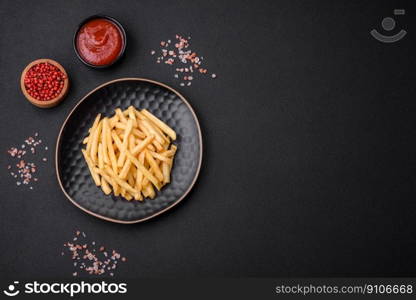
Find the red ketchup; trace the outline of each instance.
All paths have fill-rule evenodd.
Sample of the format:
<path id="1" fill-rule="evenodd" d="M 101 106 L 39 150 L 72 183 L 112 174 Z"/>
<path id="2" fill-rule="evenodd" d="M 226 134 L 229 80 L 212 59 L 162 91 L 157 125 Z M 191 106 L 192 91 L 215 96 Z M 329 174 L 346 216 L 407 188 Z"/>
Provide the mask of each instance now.
<path id="1" fill-rule="evenodd" d="M 120 30 L 118 26 L 109 20 L 102 18 L 98 18 L 87 22 L 80 29 L 77 35 L 76 46 L 79 54 L 83 59 L 83 60 L 92 65 L 101 66 L 109 65 L 118 58 L 121 52 L 124 41 Z"/>

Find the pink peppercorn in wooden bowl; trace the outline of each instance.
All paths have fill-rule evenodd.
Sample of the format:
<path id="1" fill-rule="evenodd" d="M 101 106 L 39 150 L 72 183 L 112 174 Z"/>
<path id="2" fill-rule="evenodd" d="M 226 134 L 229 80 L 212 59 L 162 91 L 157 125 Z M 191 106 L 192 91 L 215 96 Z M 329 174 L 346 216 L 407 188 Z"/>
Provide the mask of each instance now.
<path id="1" fill-rule="evenodd" d="M 22 73 L 20 82 L 22 91 L 29 102 L 38 107 L 45 108 L 53 107 L 59 104 L 65 97 L 69 89 L 69 81 L 68 76 L 64 68 L 56 61 L 49 59 L 38 59 L 26 66 Z"/>

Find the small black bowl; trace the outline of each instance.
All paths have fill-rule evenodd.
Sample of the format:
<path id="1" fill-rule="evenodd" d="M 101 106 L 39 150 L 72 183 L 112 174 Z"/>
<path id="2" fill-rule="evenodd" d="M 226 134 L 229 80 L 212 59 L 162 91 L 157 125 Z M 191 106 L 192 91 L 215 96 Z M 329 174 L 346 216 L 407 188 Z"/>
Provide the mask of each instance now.
<path id="1" fill-rule="evenodd" d="M 78 26 L 75 32 L 73 39 L 73 44 L 74 50 L 76 54 L 80 61 L 91 68 L 100 69 L 106 68 L 111 66 L 120 60 L 123 55 L 124 55 L 127 43 L 126 32 L 124 28 L 119 21 L 118 21 L 112 17 L 104 15 L 98 14 L 97 15 L 93 15 L 83 20 Z M 105 19 L 111 22 L 118 27 L 121 33 L 123 41 L 122 47 L 120 52 L 117 58 L 109 64 L 105 65 L 94 65 L 84 60 L 78 51 L 77 46 L 77 37 L 81 27 L 89 21 L 94 19 Z"/>

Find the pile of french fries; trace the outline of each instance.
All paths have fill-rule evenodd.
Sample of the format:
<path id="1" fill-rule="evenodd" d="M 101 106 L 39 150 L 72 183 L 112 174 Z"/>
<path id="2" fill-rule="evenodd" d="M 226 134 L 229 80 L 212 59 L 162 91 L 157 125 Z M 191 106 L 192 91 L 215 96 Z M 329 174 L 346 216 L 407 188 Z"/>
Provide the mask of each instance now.
<path id="1" fill-rule="evenodd" d="M 114 116 L 101 118 L 101 114 L 97 115 L 88 135 L 82 143 L 87 145 L 82 151 L 95 184 L 100 187 L 106 195 L 113 192 L 115 196 L 121 196 L 129 201 L 133 199 L 141 201 L 146 197 L 153 199 L 156 195 L 155 188 L 159 190 L 170 181 L 170 175 L 177 147 L 172 143 L 176 138 L 176 132 L 159 119 L 145 109 L 138 111 L 131 105 L 127 110 L 116 109 Z"/>

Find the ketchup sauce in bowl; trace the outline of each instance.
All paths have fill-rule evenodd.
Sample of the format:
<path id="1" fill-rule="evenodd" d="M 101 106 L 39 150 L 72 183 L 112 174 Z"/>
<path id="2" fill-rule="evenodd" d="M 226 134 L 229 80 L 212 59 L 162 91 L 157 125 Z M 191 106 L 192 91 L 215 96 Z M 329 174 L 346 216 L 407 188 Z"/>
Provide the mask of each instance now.
<path id="1" fill-rule="evenodd" d="M 113 18 L 111 17 L 100 15 L 96 15 L 88 18 L 81 23 L 74 37 L 74 49 L 79 59 L 88 66 L 96 68 L 103 68 L 111 66 L 121 58 L 124 53 L 126 45 L 126 36 L 125 31 L 121 24 Z"/>

